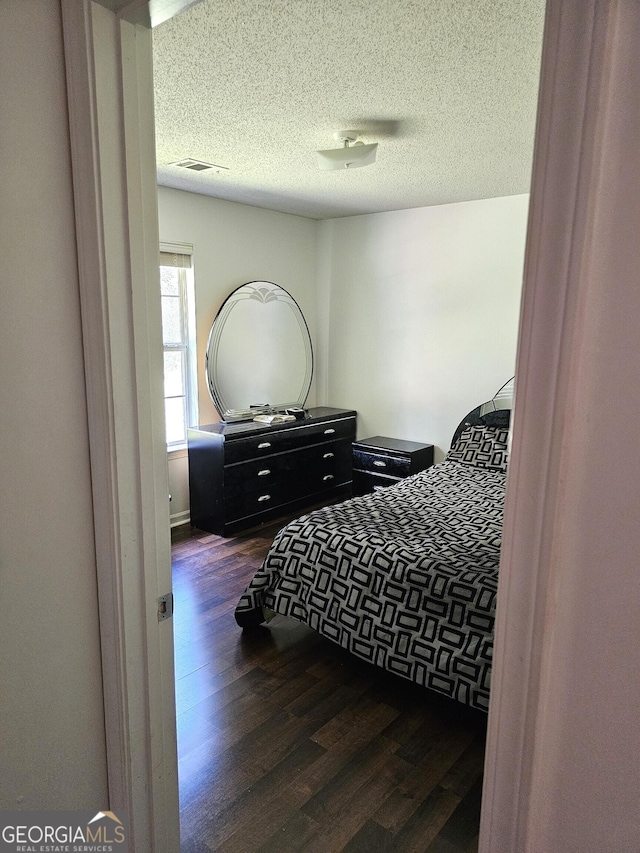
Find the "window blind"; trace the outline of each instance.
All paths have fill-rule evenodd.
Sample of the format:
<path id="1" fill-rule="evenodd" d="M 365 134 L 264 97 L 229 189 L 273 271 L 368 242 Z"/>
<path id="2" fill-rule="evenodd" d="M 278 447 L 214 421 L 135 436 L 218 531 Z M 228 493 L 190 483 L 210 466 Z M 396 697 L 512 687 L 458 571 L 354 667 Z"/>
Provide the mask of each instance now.
<path id="1" fill-rule="evenodd" d="M 169 252 L 161 250 L 159 265 L 163 266 L 186 269 L 191 267 L 191 255 L 177 252 Z"/>

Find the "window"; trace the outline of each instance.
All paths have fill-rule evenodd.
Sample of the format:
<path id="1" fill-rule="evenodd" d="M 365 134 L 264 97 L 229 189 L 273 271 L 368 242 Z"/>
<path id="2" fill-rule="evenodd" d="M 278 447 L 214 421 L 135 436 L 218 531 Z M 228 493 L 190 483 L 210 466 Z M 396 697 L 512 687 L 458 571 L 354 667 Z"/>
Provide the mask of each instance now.
<path id="1" fill-rule="evenodd" d="M 164 360 L 164 391 L 167 446 L 171 448 L 185 443 L 187 427 L 197 423 L 195 375 L 195 320 L 191 246 L 162 244 L 160 248 L 160 275 Z"/>

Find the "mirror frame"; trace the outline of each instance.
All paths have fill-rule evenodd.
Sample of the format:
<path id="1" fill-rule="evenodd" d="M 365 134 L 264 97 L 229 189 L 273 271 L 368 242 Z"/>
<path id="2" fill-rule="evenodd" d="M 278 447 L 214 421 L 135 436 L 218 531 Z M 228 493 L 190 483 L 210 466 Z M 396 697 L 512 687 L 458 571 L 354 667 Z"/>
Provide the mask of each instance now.
<path id="1" fill-rule="evenodd" d="M 222 420 L 229 421 L 248 420 L 261 413 L 270 412 L 292 406 L 303 407 L 310 391 L 313 375 L 314 364 L 313 347 L 307 322 L 296 300 L 285 288 L 273 282 L 262 280 L 255 280 L 243 283 L 233 290 L 226 298 L 219 309 L 212 324 L 207 343 L 205 355 L 205 377 L 210 396 Z M 254 290 L 245 298 L 254 298 L 266 303 L 275 299 L 288 306 L 297 322 L 300 330 L 306 362 L 306 368 L 302 385 L 296 399 L 275 402 L 263 407 L 254 406 L 249 409 L 233 409 L 226 404 L 220 390 L 215 373 L 216 358 L 225 324 L 234 307 L 244 301 L 238 298 L 239 291 L 246 289 Z"/>

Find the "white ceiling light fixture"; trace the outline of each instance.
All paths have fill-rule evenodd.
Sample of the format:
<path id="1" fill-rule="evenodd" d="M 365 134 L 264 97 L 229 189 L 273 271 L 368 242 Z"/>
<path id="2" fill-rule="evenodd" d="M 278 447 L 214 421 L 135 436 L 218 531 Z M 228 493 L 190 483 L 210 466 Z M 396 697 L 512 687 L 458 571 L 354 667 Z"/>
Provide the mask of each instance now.
<path id="1" fill-rule="evenodd" d="M 323 170 L 329 170 L 354 169 L 375 163 L 378 143 L 366 144 L 358 140 L 359 132 L 352 130 L 336 131 L 333 135 L 336 140 L 343 142 L 343 148 L 317 150 L 317 157 L 318 167 Z"/>

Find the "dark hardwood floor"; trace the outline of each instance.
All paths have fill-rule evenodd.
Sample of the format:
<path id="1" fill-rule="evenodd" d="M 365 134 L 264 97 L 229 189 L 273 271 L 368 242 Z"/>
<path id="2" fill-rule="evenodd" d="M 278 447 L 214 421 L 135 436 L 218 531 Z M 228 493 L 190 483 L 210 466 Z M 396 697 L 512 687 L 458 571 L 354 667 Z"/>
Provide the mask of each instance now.
<path id="1" fill-rule="evenodd" d="M 486 716 L 368 665 L 294 621 L 277 617 L 266 627 L 243 633 L 232 618 L 236 601 L 260 564 L 281 522 L 227 539 L 191 530 L 173 544 L 175 612 L 174 616 L 182 853 L 285 853 L 289 851 L 337 852 L 414 851 L 418 853 L 472 853 L 477 847 Z"/>

